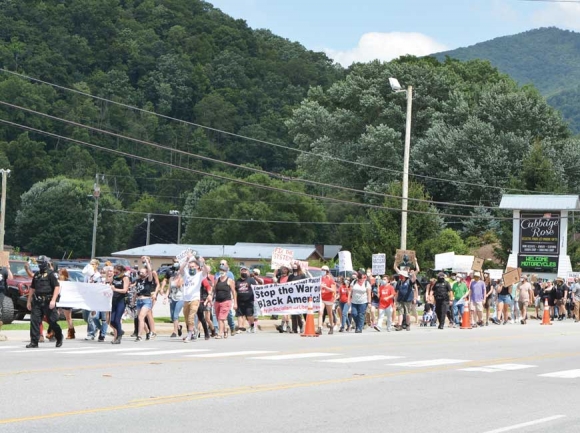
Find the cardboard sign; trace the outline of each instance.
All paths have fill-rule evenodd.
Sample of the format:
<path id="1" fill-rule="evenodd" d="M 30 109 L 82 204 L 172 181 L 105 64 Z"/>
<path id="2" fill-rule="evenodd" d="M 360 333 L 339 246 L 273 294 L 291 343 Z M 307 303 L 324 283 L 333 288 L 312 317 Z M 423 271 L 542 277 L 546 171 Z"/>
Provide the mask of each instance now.
<path id="1" fill-rule="evenodd" d="M 397 249 L 395 257 L 395 264 L 400 270 L 415 268 L 416 258 L 416 254 L 414 250 L 403 250 Z"/>
<path id="2" fill-rule="evenodd" d="M 510 285 L 517 284 L 520 280 L 520 275 L 519 270 L 515 269 L 503 274 L 504 287 L 505 286 L 512 286 Z"/>
<path id="3" fill-rule="evenodd" d="M 0 266 L 3 267 L 7 268 L 9 265 L 9 252 L 7 251 L 4 251 L 0 252 Z"/>
<path id="4" fill-rule="evenodd" d="M 482 268 L 484 263 L 484 259 L 475 257 L 473 261 L 472 268 L 472 270 L 482 272 L 483 270 Z"/>
<path id="5" fill-rule="evenodd" d="M 384 275 L 386 272 L 386 254 L 373 254 L 372 257 L 372 275 Z"/>
<path id="6" fill-rule="evenodd" d="M 339 272 L 352 272 L 353 270 L 352 259 L 351 253 L 348 251 L 341 251 L 338 253 L 339 259 Z"/>
<path id="7" fill-rule="evenodd" d="M 290 268 L 292 264 L 294 256 L 293 250 L 281 248 L 282 247 L 278 247 L 273 250 L 271 261 L 271 269 L 277 269 L 283 266 Z"/>

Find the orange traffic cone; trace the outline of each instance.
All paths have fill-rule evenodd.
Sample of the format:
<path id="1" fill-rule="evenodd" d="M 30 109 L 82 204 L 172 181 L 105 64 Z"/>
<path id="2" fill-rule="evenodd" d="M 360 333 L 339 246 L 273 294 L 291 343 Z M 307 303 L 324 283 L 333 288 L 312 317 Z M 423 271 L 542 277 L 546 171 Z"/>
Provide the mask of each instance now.
<path id="1" fill-rule="evenodd" d="M 311 296 L 309 299 L 307 316 L 306 319 L 305 332 L 300 335 L 303 337 L 320 337 L 318 336 L 320 335 L 315 332 L 315 328 L 313 310 L 313 301 Z"/>
<path id="2" fill-rule="evenodd" d="M 464 305 L 464 309 L 462 317 L 462 322 L 460 328 L 461 329 L 472 329 L 470 316 L 469 305 L 470 304 Z"/>
<path id="3" fill-rule="evenodd" d="M 550 315 L 548 303 L 547 299 L 545 299 L 544 309 L 542 322 L 541 325 L 552 325 L 550 318 Z"/>

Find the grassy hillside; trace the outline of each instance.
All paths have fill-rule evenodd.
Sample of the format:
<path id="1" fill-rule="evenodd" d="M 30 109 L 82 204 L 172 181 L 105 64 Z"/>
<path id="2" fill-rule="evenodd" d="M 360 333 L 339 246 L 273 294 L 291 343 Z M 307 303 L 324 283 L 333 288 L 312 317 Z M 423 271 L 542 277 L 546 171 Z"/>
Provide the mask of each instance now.
<path id="1" fill-rule="evenodd" d="M 511 36 L 502 37 L 468 47 L 435 54 L 434 57 L 444 61 L 446 55 L 463 61 L 477 59 L 483 59 L 488 60 L 501 71 L 508 74 L 522 85 L 530 83 L 536 86 L 548 99 L 552 105 L 560 110 L 575 132 L 580 132 L 580 101 L 577 97 L 580 80 L 580 33 L 550 27 L 533 30 Z"/>

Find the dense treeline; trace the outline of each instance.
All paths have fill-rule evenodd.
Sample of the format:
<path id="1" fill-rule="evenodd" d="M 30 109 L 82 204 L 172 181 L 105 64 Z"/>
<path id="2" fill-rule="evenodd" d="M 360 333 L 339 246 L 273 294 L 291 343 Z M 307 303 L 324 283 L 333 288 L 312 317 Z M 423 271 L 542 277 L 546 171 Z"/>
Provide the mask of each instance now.
<path id="1" fill-rule="evenodd" d="M 6 69 L 76 89 L 75 93 L 0 72 L 0 100 L 141 140 L 136 142 L 0 105 L 0 118 L 107 148 L 108 152 L 36 132 L 0 125 L 0 164 L 12 170 L 8 189 L 7 242 L 40 254 L 88 256 L 94 202 L 91 194 L 96 173 L 102 173 L 97 254 L 145 244 L 145 215 L 152 212 L 151 242 L 176 242 L 178 220 L 168 212 L 178 209 L 184 218 L 183 242 L 232 243 L 239 241 L 305 243 L 339 243 L 352 250 L 361 262 L 377 251 L 394 252 L 399 240 L 401 177 L 405 120 L 405 96 L 391 92 L 387 79 L 392 76 L 415 88 L 411 166 L 412 176 L 410 210 L 409 244 L 425 264 L 439 251 L 465 252 L 483 242 L 509 239 L 509 226 L 487 218 L 498 214 L 484 206 L 497 204 L 502 191 L 580 191 L 579 181 L 567 175 L 568 167 L 580 166 L 580 152 L 564 121 L 531 86 L 521 87 L 486 62 L 404 58 L 388 63 L 357 64 L 346 70 L 335 64 L 323 54 L 311 52 L 266 30 L 251 30 L 244 21 L 230 18 L 204 1 L 194 0 L 97 0 L 4 2 L 0 23 L 0 65 Z M 79 91 L 168 116 L 161 117 L 83 95 Z M 429 204 L 430 199 L 479 205 L 465 208 Z M 229 167 L 191 154 L 239 164 Z M 534 166 L 554 167 L 539 175 Z M 320 183 L 340 185 L 347 189 L 338 190 Z M 153 148 L 145 142 L 158 143 L 165 148 Z M 340 201 L 316 200 L 317 195 Z M 319 183 L 306 185 L 300 178 Z M 164 163 L 143 162 L 143 158 Z"/>

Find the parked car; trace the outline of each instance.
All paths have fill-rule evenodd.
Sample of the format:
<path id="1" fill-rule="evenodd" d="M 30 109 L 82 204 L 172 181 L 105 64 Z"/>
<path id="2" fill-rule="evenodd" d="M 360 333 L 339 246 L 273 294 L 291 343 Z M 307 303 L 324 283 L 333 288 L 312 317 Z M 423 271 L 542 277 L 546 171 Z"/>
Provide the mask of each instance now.
<path id="1" fill-rule="evenodd" d="M 102 265 L 107 261 L 111 262 L 113 266 L 115 266 L 119 264 L 124 266 L 125 267 L 127 271 L 131 270 L 131 263 L 127 259 L 116 257 L 95 257 L 101 264 Z"/>
<path id="2" fill-rule="evenodd" d="M 10 268 L 13 275 L 13 279 L 8 279 L 8 292 L 4 298 L 2 319 L 3 323 L 8 324 L 15 320 L 22 320 L 29 312 L 26 307 L 28 293 L 32 279 L 28 275 L 25 268 L 26 261 L 22 260 L 10 260 Z M 39 268 L 34 264 L 30 264 L 31 271 L 35 272 Z"/>

